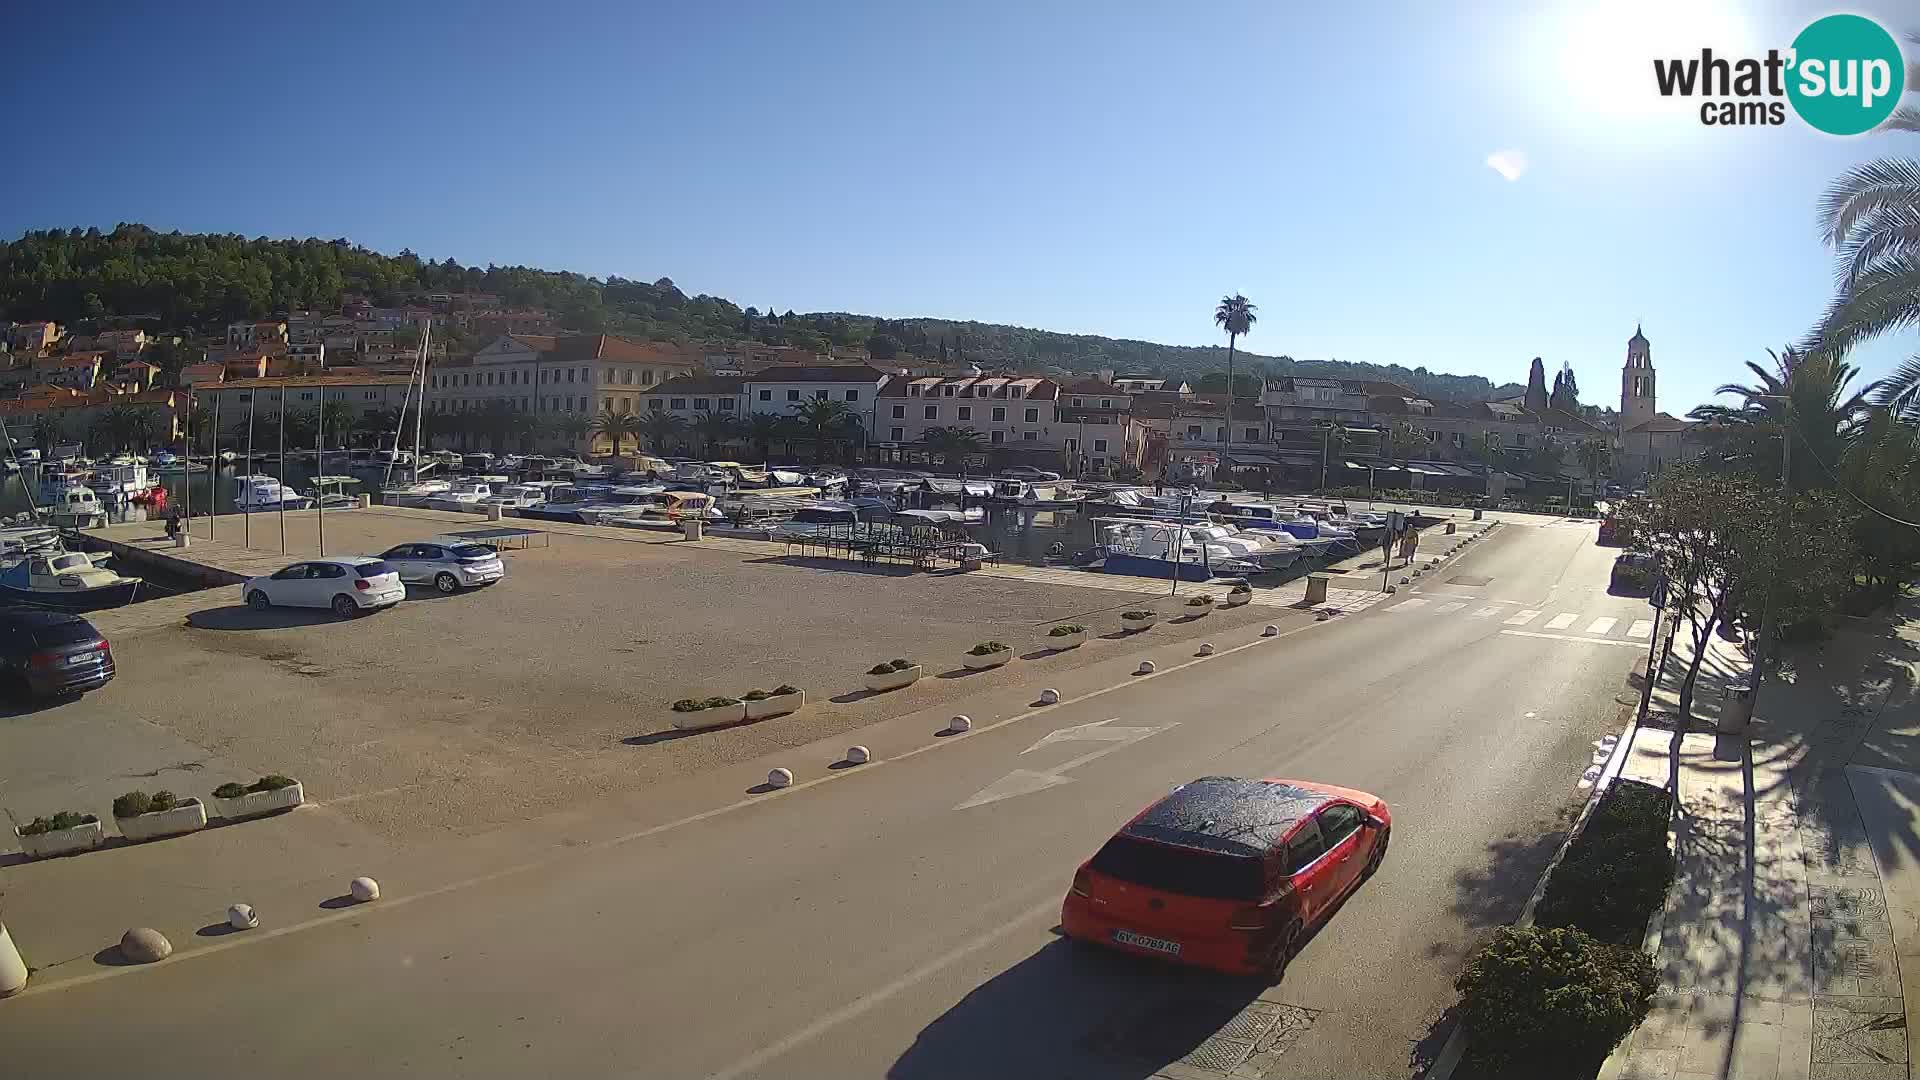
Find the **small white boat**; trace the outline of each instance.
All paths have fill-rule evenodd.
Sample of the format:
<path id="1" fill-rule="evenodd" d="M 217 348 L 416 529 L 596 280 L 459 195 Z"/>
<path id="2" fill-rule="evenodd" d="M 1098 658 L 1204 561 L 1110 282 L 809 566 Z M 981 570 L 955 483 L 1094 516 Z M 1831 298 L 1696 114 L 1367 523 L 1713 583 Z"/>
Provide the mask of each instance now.
<path id="1" fill-rule="evenodd" d="M 88 486 L 90 475 L 87 470 L 68 466 L 55 467 L 50 466 L 42 470 L 36 496 L 38 502 L 45 504 L 54 504 L 64 501 L 66 492 L 71 488 Z"/>
<path id="2" fill-rule="evenodd" d="M 132 600 L 141 582 L 139 578 L 125 577 L 106 567 L 96 566 L 87 554 L 74 552 L 31 556 L 0 572 L 0 599 L 41 607 L 80 612 L 124 605 Z"/>
<path id="3" fill-rule="evenodd" d="M 323 509 L 338 510 L 359 508 L 361 496 L 346 489 L 361 485 L 362 481 L 352 476 L 314 476 L 310 494 L 316 506 Z"/>
<path id="4" fill-rule="evenodd" d="M 44 526 L 27 525 L 0 528 L 0 565 L 10 565 L 28 556 L 53 554 L 62 551 L 60 535 L 57 529 Z"/>
<path id="5" fill-rule="evenodd" d="M 62 528 L 94 528 L 106 526 L 108 518 L 105 508 L 92 490 L 83 484 L 76 483 L 68 487 L 55 498 L 44 500 L 43 513 L 51 523 Z"/>
<path id="6" fill-rule="evenodd" d="M 461 479 L 452 482 L 447 492 L 427 499 L 424 505 L 429 508 L 470 512 L 477 511 L 483 502 L 493 494 L 492 484 L 481 480 Z"/>
<path id="7" fill-rule="evenodd" d="M 245 474 L 234 478 L 234 508 L 247 513 L 266 511 L 307 509 L 313 505 L 313 500 L 298 493 L 270 475 L 258 474 Z"/>
<path id="8" fill-rule="evenodd" d="M 546 501 L 547 488 L 542 485 L 531 483 L 527 484 L 508 484 L 498 489 L 483 502 L 487 506 L 498 506 L 504 509 L 518 509 L 540 505 Z"/>
<path id="9" fill-rule="evenodd" d="M 381 489 L 381 503 L 402 506 L 423 506 L 427 500 L 444 495 L 450 491 L 451 484 L 444 480 L 426 480 L 409 483 L 402 483 L 386 486 Z"/>
<path id="10" fill-rule="evenodd" d="M 96 465 L 87 484 L 103 497 L 110 496 L 123 499 L 149 491 L 153 486 L 146 464 L 138 458 L 127 456 L 120 456 Z"/>

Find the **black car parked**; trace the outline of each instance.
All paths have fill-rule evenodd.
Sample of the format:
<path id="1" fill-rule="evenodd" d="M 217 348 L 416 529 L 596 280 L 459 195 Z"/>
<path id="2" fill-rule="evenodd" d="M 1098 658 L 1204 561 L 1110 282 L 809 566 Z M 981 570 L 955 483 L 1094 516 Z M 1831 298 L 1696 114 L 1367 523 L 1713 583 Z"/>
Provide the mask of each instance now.
<path id="1" fill-rule="evenodd" d="M 113 678 L 116 668 L 109 643 L 87 619 L 74 614 L 30 609 L 0 609 L 0 670 L 17 680 L 16 685 L 34 697 L 66 695 L 97 689 Z"/>

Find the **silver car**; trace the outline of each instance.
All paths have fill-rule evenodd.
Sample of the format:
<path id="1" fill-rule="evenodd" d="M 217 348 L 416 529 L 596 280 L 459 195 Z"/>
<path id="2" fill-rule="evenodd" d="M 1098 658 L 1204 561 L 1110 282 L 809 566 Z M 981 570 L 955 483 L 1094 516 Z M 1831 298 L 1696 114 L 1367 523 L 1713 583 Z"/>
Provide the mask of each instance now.
<path id="1" fill-rule="evenodd" d="M 434 541 L 397 545 L 378 557 L 390 565 L 404 582 L 430 585 L 442 594 L 451 594 L 466 588 L 490 584 L 504 577 L 504 566 L 495 549 L 489 546 L 465 541 Z"/>

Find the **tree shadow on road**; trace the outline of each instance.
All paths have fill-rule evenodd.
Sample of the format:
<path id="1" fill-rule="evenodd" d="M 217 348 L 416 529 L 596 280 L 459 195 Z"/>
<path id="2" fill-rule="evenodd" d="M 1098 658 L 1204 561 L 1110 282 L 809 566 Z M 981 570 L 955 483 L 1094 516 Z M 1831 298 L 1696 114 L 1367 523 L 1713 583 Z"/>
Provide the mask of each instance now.
<path id="1" fill-rule="evenodd" d="M 1476 936 L 1464 949 L 1440 941 L 1429 946 L 1426 953 L 1432 957 L 1450 957 L 1463 960 L 1494 929 L 1514 922 L 1548 865 L 1566 840 L 1581 807 L 1572 804 L 1523 828 L 1513 830 L 1487 843 L 1479 864 L 1454 871 L 1455 897 L 1448 910 Z"/>
<path id="2" fill-rule="evenodd" d="M 1197 1049 L 1260 996 L 1262 985 L 1071 943 L 1062 937 L 985 983 L 921 1031 L 886 1074 L 894 1080 L 974 1080 L 981 1077 L 1096 1075 L 1144 1080 Z"/>

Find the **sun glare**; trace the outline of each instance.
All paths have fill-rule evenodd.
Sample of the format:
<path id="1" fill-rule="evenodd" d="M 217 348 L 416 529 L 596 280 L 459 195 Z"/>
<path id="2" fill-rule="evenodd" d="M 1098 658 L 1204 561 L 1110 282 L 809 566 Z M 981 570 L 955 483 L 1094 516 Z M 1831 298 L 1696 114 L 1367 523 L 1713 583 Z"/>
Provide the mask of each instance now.
<path id="1" fill-rule="evenodd" d="M 1726 3 L 1696 0 L 1620 0 L 1616 2 L 1586 4 L 1564 17 L 1560 34 L 1560 70 L 1570 105 L 1586 116 L 1637 117 L 1694 110 L 1698 105 L 1682 99 L 1663 99 L 1655 87 L 1652 65 L 1653 58 L 1696 56 L 1704 46 L 1721 56 L 1736 57 L 1749 55 L 1757 48 L 1750 20 Z"/>

